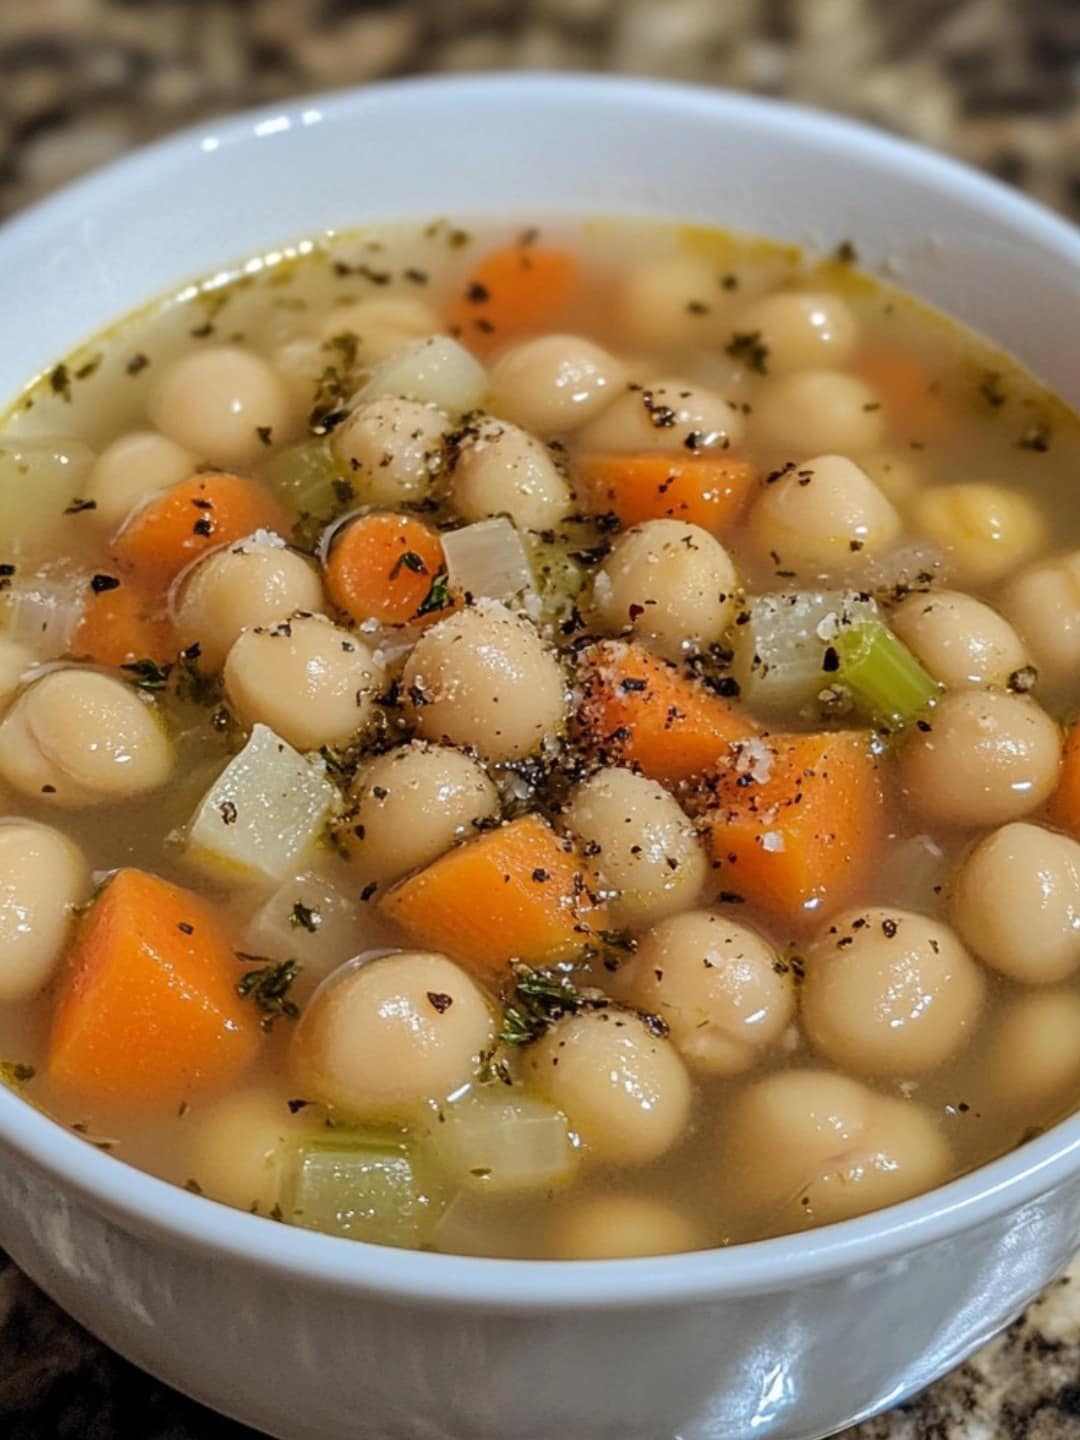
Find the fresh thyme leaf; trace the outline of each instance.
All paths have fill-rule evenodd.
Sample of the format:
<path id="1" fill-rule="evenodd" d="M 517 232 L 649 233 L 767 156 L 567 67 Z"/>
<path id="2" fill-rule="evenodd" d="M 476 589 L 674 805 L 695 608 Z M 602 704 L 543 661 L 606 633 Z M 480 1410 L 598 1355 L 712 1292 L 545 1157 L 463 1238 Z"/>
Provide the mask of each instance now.
<path id="1" fill-rule="evenodd" d="M 451 604 L 448 573 L 445 569 L 440 569 L 435 574 L 427 594 L 416 611 L 416 618 L 448 608 Z"/>

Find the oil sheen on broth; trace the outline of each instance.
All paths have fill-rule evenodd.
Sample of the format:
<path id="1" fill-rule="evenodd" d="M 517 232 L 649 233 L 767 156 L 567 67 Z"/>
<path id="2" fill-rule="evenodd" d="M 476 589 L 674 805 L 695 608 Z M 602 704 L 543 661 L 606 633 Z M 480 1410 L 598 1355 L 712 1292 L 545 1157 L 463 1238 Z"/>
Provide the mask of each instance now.
<path id="1" fill-rule="evenodd" d="M 1070 1112 L 1080 1095 L 1080 546 L 1075 494 L 1080 442 L 1076 416 L 993 347 L 860 270 L 850 246 L 823 260 L 768 242 L 675 227 L 565 221 L 528 227 L 447 222 L 323 237 L 256 258 L 126 319 L 36 380 L 6 416 L 0 445 L 0 1046 L 7 1082 L 90 1143 L 200 1194 L 283 1221 L 386 1244 L 504 1256 L 583 1258 L 709 1248 L 827 1223 L 912 1197 L 1009 1150 Z"/>

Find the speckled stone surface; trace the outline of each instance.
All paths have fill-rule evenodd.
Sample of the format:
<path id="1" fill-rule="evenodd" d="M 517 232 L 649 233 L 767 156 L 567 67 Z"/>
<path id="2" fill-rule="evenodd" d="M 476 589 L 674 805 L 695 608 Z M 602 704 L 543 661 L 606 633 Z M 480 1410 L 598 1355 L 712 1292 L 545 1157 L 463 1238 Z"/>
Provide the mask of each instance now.
<path id="1" fill-rule="evenodd" d="M 419 71 L 461 71 L 510 66 L 613 69 L 736 86 L 849 112 L 982 165 L 1058 209 L 1080 219 L 1080 0 L 410 0 L 351 3 L 347 0 L 0 0 L 0 213 L 9 213 L 82 172 L 181 124 L 299 93 Z M 4 1440 L 244 1440 L 255 1435 L 177 1395 L 114 1356 L 71 1321 L 0 1255 L 0 1437 Z M 1080 1261 L 1016 1325 L 949 1377 L 904 1407 L 846 1433 L 845 1440 L 1080 1440 Z"/>

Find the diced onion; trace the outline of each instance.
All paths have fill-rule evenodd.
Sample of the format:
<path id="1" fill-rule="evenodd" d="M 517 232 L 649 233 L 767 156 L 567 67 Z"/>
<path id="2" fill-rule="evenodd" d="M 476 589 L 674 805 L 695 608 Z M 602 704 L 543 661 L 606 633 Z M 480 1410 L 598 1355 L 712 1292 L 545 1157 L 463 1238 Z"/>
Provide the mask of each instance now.
<path id="1" fill-rule="evenodd" d="M 356 903 L 324 873 L 310 869 L 288 880 L 265 901 L 252 918 L 245 934 L 245 948 L 275 960 L 295 959 L 303 966 L 293 988 L 301 1000 L 333 970 L 372 945 L 378 937 L 365 925 Z"/>
<path id="2" fill-rule="evenodd" d="M 298 866 L 320 838 L 338 795 L 318 763 L 305 758 L 264 725 L 256 724 L 244 749 L 232 759 L 202 800 L 189 827 L 185 852 L 191 861 L 220 880 L 242 884 L 279 883 Z"/>
<path id="3" fill-rule="evenodd" d="M 94 452 L 82 442 L 67 438 L 6 438 L 0 442 L 0 536 L 17 538 L 21 547 L 47 541 L 64 524 L 64 511 L 79 494 L 94 458 Z"/>
<path id="4" fill-rule="evenodd" d="M 506 517 L 496 517 L 445 533 L 442 538 L 451 587 L 477 598 L 484 597 L 509 602 L 533 590 L 533 576 L 527 553 L 515 527 Z"/>
<path id="5" fill-rule="evenodd" d="M 433 1125 L 431 1141 L 436 1164 L 450 1183 L 467 1189 L 496 1193 L 548 1188 L 568 1182 L 576 1170 L 579 1154 L 562 1111 L 522 1091 L 496 1085 L 474 1089 L 452 1104 L 442 1107 L 442 1121 Z"/>
<path id="6" fill-rule="evenodd" d="M 830 685 L 830 675 L 825 667 L 826 653 L 841 629 L 879 616 L 875 602 L 859 592 L 849 591 L 795 591 L 751 597 L 744 607 L 749 619 L 734 628 L 733 673 L 746 703 L 755 710 L 774 714 L 804 710 L 817 714 L 820 694 Z"/>
<path id="7" fill-rule="evenodd" d="M 0 593 L 0 630 L 11 639 L 28 647 L 38 660 L 49 660 L 70 653 L 76 630 L 82 617 L 86 596 L 89 592 L 88 576 L 65 571 L 50 573 L 46 571 L 22 579 L 17 572 L 9 588 Z"/>
<path id="8" fill-rule="evenodd" d="M 386 396 L 392 396 L 435 405 L 452 413 L 460 414 L 477 408 L 486 394 L 487 378 L 483 367 L 463 346 L 448 336 L 436 335 L 408 343 L 377 366 L 355 398 L 358 403 Z"/>

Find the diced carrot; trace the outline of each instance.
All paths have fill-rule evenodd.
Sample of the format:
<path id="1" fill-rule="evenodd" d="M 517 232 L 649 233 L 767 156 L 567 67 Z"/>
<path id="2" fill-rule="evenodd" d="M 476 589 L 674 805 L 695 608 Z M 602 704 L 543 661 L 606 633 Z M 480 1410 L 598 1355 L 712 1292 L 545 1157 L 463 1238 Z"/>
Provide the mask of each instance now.
<path id="1" fill-rule="evenodd" d="M 925 364 L 907 348 L 892 343 L 878 342 L 865 346 L 856 358 L 853 370 L 876 390 L 891 424 L 905 437 L 920 439 L 939 435 L 947 421 L 947 411 L 934 389 L 935 377 Z"/>
<path id="2" fill-rule="evenodd" d="M 240 539 L 262 528 L 288 536 L 295 519 L 260 483 L 251 478 L 228 473 L 204 473 L 184 480 L 157 496 L 128 519 L 113 542 L 114 553 L 121 564 L 136 574 L 147 591 L 163 591 L 187 565 L 208 551 Z"/>
<path id="3" fill-rule="evenodd" d="M 199 897 L 160 878 L 135 869 L 123 869 L 112 878 L 81 921 L 58 985 L 47 1063 L 48 1077 L 65 1091 L 87 1101 L 114 1100 L 135 1106 L 175 1103 L 194 1091 L 226 1087 L 254 1057 L 260 1032 L 255 1010 L 241 999 L 235 987 L 244 972 L 233 951 L 229 935 L 212 907 Z"/>
<path id="4" fill-rule="evenodd" d="M 602 763 L 627 765 L 664 784 L 675 785 L 725 764 L 733 743 L 756 733 L 755 723 L 738 708 L 635 643 L 605 640 L 588 649 L 582 656 L 578 675 L 583 697 L 575 721 L 579 740 Z"/>
<path id="5" fill-rule="evenodd" d="M 1063 763 L 1057 788 L 1050 802 L 1049 813 L 1052 822 L 1080 839 L 1080 720 L 1077 720 L 1068 732 L 1064 746 Z"/>
<path id="6" fill-rule="evenodd" d="M 613 512 L 626 527 L 657 518 L 672 518 L 696 524 L 716 534 L 737 521 L 750 495 L 758 473 L 752 463 L 742 457 L 726 454 L 683 455 L 663 452 L 647 453 L 603 453 L 583 455 L 575 466 L 590 508 L 598 512 Z"/>
<path id="7" fill-rule="evenodd" d="M 479 263 L 462 290 L 451 302 L 446 317 L 447 328 L 474 351 L 485 355 L 510 340 L 547 326 L 566 307 L 579 283 L 579 265 L 573 254 L 558 248 L 516 242 L 488 253 Z"/>
<path id="8" fill-rule="evenodd" d="M 429 623 L 445 616 L 454 606 L 447 588 L 447 568 L 439 533 L 418 519 L 398 514 L 372 514 L 351 522 L 332 543 L 326 569 L 327 586 L 335 604 L 358 623 L 373 618 L 384 624 Z"/>
<path id="9" fill-rule="evenodd" d="M 708 806 L 705 823 L 721 890 L 731 892 L 769 912 L 796 931 L 815 924 L 854 899 L 876 863 L 884 830 L 884 799 L 878 762 L 871 752 L 868 734 L 856 730 L 757 737 L 740 747 L 733 762 L 707 782 Z"/>
<path id="10" fill-rule="evenodd" d="M 115 588 L 90 591 L 72 643 L 72 655 L 105 666 L 117 667 L 144 658 L 163 665 L 170 657 L 171 624 L 160 608 L 151 604 L 133 581 L 125 579 Z"/>
<path id="11" fill-rule="evenodd" d="M 390 890 L 381 903 L 383 912 L 403 929 L 414 942 L 442 951 L 482 972 L 501 972 L 513 958 L 532 964 L 546 964 L 573 957 L 587 946 L 592 934 L 605 926 L 605 911 L 595 895 L 595 884 L 570 841 L 560 837 L 540 815 L 529 814 L 468 840 Z"/>

